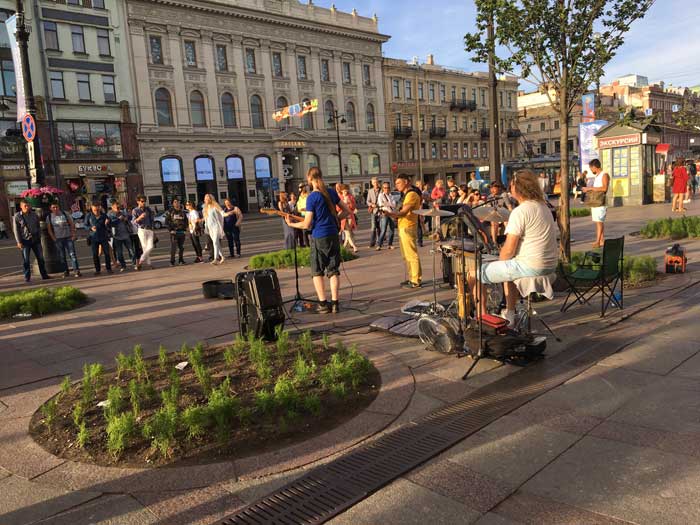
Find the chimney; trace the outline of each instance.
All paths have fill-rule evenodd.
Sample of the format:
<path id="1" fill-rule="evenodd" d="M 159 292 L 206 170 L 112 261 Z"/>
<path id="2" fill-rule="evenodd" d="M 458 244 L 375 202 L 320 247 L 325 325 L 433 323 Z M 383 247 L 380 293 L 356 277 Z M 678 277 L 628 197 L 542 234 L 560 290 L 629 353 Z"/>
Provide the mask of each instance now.
<path id="1" fill-rule="evenodd" d="M 432 54 L 428 54 L 426 64 L 431 66 L 434 65 L 434 55 Z"/>

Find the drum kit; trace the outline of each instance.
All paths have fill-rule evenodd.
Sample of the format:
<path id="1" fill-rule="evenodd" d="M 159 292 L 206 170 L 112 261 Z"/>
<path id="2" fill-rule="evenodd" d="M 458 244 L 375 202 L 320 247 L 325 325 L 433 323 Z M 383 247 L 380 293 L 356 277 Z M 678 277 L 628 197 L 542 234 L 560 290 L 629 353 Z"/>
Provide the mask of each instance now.
<path id="1" fill-rule="evenodd" d="M 414 210 L 415 215 L 437 218 L 438 225 L 433 236 L 433 304 L 425 310 L 418 322 L 419 337 L 429 350 L 452 354 L 461 357 L 470 356 L 474 361 L 463 377 L 465 380 L 481 358 L 486 357 L 521 365 L 540 357 L 546 346 L 546 338 L 534 336 L 528 328 L 514 329 L 504 319 L 490 314 L 478 315 L 478 305 L 482 300 L 487 302 L 490 311 L 496 310 L 502 302 L 503 290 L 501 285 L 487 287 L 485 297 L 481 297 L 481 286 L 468 287 L 468 275 L 474 276 L 482 264 L 498 259 L 498 244 L 483 223 L 504 223 L 509 219 L 510 211 L 504 208 L 488 206 L 488 202 L 473 208 L 467 205 L 460 207 L 456 213 L 438 208 Z M 449 263 L 454 282 L 449 282 L 457 289 L 456 298 L 447 309 L 437 302 L 436 255 L 438 251 L 442 254 L 443 268 Z"/>

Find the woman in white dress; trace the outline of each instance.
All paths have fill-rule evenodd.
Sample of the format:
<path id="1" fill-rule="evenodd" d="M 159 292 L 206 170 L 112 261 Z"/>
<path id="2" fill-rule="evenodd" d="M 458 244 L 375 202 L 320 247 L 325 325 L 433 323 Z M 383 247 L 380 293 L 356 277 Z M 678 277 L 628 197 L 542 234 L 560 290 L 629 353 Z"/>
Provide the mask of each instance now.
<path id="1" fill-rule="evenodd" d="M 224 221 L 222 208 L 211 194 L 205 194 L 204 201 L 203 213 L 207 231 L 212 241 L 213 249 L 213 255 L 214 259 L 211 264 L 216 265 L 222 264 L 225 260 L 220 247 L 221 239 L 225 237 L 224 226 Z"/>

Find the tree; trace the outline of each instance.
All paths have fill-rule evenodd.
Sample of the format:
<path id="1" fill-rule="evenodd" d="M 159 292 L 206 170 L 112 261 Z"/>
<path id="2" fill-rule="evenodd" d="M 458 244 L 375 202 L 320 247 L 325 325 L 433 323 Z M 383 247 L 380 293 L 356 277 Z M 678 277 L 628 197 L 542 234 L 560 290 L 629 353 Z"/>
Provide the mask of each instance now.
<path id="1" fill-rule="evenodd" d="M 493 20 L 495 45 L 508 50 L 509 56 L 495 57 L 494 62 L 499 73 L 511 72 L 519 68 L 522 78 L 535 83 L 547 94 L 552 108 L 560 115 L 560 144 L 567 144 L 570 118 L 573 109 L 592 84 L 602 77 L 604 68 L 624 43 L 624 36 L 634 21 L 643 17 L 655 0 L 474 0 L 477 8 L 476 32 L 465 35 L 465 50 L 472 53 L 474 62 L 487 63 L 493 42 L 488 39 L 489 20 Z M 561 234 L 560 253 L 563 260 L 568 261 L 570 257 L 569 182 L 569 149 L 563 146 L 561 154 L 561 200 L 559 218 Z"/>

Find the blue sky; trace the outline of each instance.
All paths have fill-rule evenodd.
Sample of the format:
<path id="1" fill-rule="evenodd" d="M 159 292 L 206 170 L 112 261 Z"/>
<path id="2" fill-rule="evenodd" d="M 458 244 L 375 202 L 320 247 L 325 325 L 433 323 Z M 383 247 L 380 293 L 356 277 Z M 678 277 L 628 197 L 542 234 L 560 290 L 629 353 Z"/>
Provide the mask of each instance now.
<path id="1" fill-rule="evenodd" d="M 463 48 L 462 38 L 465 33 L 473 29 L 475 10 L 472 0 L 439 0 L 432 2 L 413 0 L 315 0 L 316 5 L 327 7 L 334 3 L 339 10 L 350 12 L 354 6 L 362 16 L 378 15 L 380 31 L 393 37 L 384 47 L 385 56 L 408 59 L 418 55 L 423 62 L 429 53 L 434 54 L 438 64 L 472 71 L 485 69 L 485 65 L 472 63 Z M 606 70 L 604 82 L 631 72 L 649 77 L 650 81 L 663 80 L 674 85 L 693 86 L 700 84 L 700 0 L 656 0 L 644 19 L 635 22 L 627 36 L 625 43 Z M 530 90 L 531 84 L 521 84 L 524 89 Z"/>

